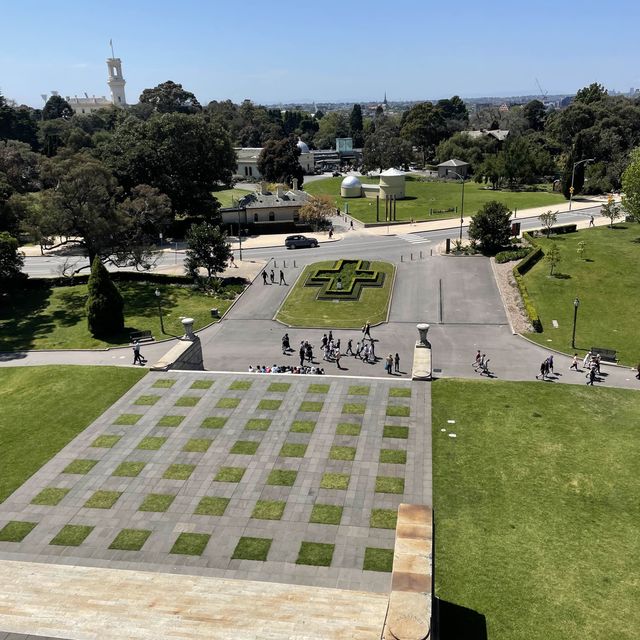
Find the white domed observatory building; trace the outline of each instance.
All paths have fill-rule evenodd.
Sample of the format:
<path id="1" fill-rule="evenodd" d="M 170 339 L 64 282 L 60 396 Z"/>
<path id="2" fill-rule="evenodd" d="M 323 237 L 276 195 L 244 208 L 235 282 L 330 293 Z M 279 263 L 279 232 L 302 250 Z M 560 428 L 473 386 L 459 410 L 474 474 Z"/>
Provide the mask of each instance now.
<path id="1" fill-rule="evenodd" d="M 358 177 L 354 176 L 347 176 L 342 180 L 340 189 L 340 193 L 341 197 L 346 198 L 358 198 L 362 196 L 362 184 Z"/>
<path id="2" fill-rule="evenodd" d="M 374 199 L 378 197 L 383 200 L 392 198 L 396 200 L 400 200 L 406 198 L 405 189 L 405 173 L 397 169 L 391 168 L 380 173 L 378 185 L 361 182 L 358 177 L 351 175 L 344 178 L 341 184 L 340 191 L 341 198 L 356 198 L 365 197 Z"/>
<path id="3" fill-rule="evenodd" d="M 309 148 L 307 144 L 299 138 L 296 146 L 300 151 L 299 162 L 303 169 L 306 174 L 312 174 L 315 169 L 315 161 L 312 153 Z"/>

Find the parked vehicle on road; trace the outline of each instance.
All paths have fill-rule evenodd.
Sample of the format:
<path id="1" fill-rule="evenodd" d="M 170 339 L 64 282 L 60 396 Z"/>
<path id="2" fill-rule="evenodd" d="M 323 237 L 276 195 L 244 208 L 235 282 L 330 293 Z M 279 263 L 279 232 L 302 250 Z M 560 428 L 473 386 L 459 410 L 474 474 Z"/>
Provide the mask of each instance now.
<path id="1" fill-rule="evenodd" d="M 314 238 L 310 238 L 303 235 L 294 235 L 288 236 L 285 240 L 285 245 L 287 249 L 296 248 L 318 247 L 318 241 Z"/>

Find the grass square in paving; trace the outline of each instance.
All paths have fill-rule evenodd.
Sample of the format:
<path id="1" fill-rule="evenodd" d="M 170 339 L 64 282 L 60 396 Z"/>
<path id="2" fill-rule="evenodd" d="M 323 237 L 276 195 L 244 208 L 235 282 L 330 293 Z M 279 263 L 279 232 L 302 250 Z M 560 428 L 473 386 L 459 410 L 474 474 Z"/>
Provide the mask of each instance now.
<path id="1" fill-rule="evenodd" d="M 214 383 L 214 381 L 201 379 L 202 380 L 196 380 L 191 384 L 190 389 L 197 390 L 206 390 L 210 388 Z"/>
<path id="2" fill-rule="evenodd" d="M 339 422 L 336 428 L 336 434 L 339 435 L 355 436 L 359 436 L 361 431 L 361 425 L 355 423 Z"/>
<path id="3" fill-rule="evenodd" d="M 273 539 L 248 537 L 241 537 L 237 544 L 232 556 L 232 559 L 250 560 L 261 561 L 266 561 L 272 541 Z"/>
<path id="4" fill-rule="evenodd" d="M 307 389 L 307 393 L 327 394 L 329 392 L 330 386 L 329 384 L 314 383 L 309 385 Z"/>
<path id="5" fill-rule="evenodd" d="M 210 534 L 202 533 L 181 533 L 176 540 L 170 552 L 171 554 L 175 554 L 199 556 L 203 553 L 208 543 L 211 536 Z"/>
<path id="6" fill-rule="evenodd" d="M 407 439 L 409 432 L 409 428 L 404 426 L 390 425 L 385 425 L 383 429 L 383 437 L 388 438 L 403 439 Z"/>
<path id="7" fill-rule="evenodd" d="M 193 513 L 197 515 L 220 516 L 224 515 L 226 509 L 231 499 L 222 497 L 210 496 L 206 496 L 201 499 Z"/>
<path id="8" fill-rule="evenodd" d="M 355 459 L 356 451 L 356 447 L 342 446 L 332 446 L 330 450 L 329 458 L 333 460 L 337 460 L 352 461 Z"/>
<path id="9" fill-rule="evenodd" d="M 251 418 L 246 422 L 244 429 L 252 431 L 267 431 L 272 423 L 272 419 Z"/>
<path id="10" fill-rule="evenodd" d="M 0 531 L 0 542 L 20 542 L 35 528 L 38 523 L 23 521 L 9 521 Z"/>
<path id="11" fill-rule="evenodd" d="M 277 520 L 281 519 L 286 505 L 286 501 L 278 501 L 258 500 L 255 506 L 251 517 L 256 519 Z"/>
<path id="12" fill-rule="evenodd" d="M 367 547 L 365 550 L 365 555 L 363 565 L 363 570 L 368 571 L 391 572 L 393 567 L 393 549 Z"/>
<path id="13" fill-rule="evenodd" d="M 93 526 L 83 525 L 65 525 L 50 542 L 49 545 L 70 546 L 78 546 L 82 544 L 94 528 Z"/>
<path id="14" fill-rule="evenodd" d="M 131 461 L 126 461 L 121 463 L 115 470 L 112 475 L 119 477 L 137 477 L 147 464 L 145 462 Z"/>
<path id="15" fill-rule="evenodd" d="M 224 397 L 219 399 L 216 405 L 216 408 L 225 409 L 235 409 L 240 403 L 240 398 Z"/>
<path id="16" fill-rule="evenodd" d="M 330 525 L 339 525 L 342 517 L 343 507 L 334 505 L 324 504 L 315 504 L 312 511 L 309 522 Z"/>
<path id="17" fill-rule="evenodd" d="M 223 428 L 228 420 L 228 418 L 224 417 L 208 417 L 203 420 L 201 426 L 202 428 L 215 429 L 219 429 Z"/>
<path id="18" fill-rule="evenodd" d="M 88 473 L 99 461 L 90 459 L 76 459 L 71 462 L 67 465 L 63 471 L 63 473 L 70 474 L 76 474 L 83 475 Z"/>
<path id="19" fill-rule="evenodd" d="M 232 382 L 228 389 L 231 390 L 246 390 L 250 389 L 252 385 L 252 381 L 237 380 Z"/>
<path id="20" fill-rule="evenodd" d="M 350 474 L 334 473 L 324 473 L 321 482 L 320 486 L 325 489 L 346 490 L 349 484 L 350 478 Z"/>
<path id="21" fill-rule="evenodd" d="M 152 387 L 155 388 L 170 388 L 176 383 L 176 379 L 158 379 L 153 383 Z"/>
<path id="22" fill-rule="evenodd" d="M 288 391 L 291 386 L 291 383 L 274 382 L 269 385 L 267 389 L 268 392 L 284 392 Z"/>
<path id="23" fill-rule="evenodd" d="M 175 401 L 174 406 L 181 407 L 192 407 L 197 405 L 200 400 L 199 396 L 184 395 Z"/>
<path id="24" fill-rule="evenodd" d="M 150 512 L 166 512 L 174 501 L 176 495 L 168 494 L 161 494 L 151 493 L 146 496 L 138 509 L 139 511 Z"/>
<path id="25" fill-rule="evenodd" d="M 371 513 L 369 526 L 372 528 L 395 529 L 397 522 L 397 510 L 391 509 L 372 509 Z"/>
<path id="26" fill-rule="evenodd" d="M 404 493 L 404 478 L 384 476 L 377 476 L 376 479 L 375 492 L 379 493 L 400 494 Z"/>
<path id="27" fill-rule="evenodd" d="M 221 467 L 217 473 L 214 479 L 215 481 L 222 482 L 238 483 L 244 475 L 246 468 L 238 467 Z"/>
<path id="28" fill-rule="evenodd" d="M 398 417 L 410 417 L 410 407 L 402 405 L 393 405 L 391 404 L 387 406 L 386 413 L 387 416 Z"/>
<path id="29" fill-rule="evenodd" d="M 257 408 L 260 410 L 278 410 L 282 404 L 282 400 L 276 399 L 262 399 L 259 403 Z"/>
<path id="30" fill-rule="evenodd" d="M 293 422 L 289 430 L 294 433 L 313 433 L 316 425 L 316 421 L 306 420 L 298 420 Z"/>
<path id="31" fill-rule="evenodd" d="M 84 508 L 110 509 L 115 504 L 122 494 L 122 492 L 99 490 L 94 493 L 84 504 Z"/>
<path id="32" fill-rule="evenodd" d="M 278 456 L 285 457 L 304 457 L 305 453 L 306 453 L 307 445 L 303 444 L 289 443 L 284 443 L 281 448 Z"/>
<path id="33" fill-rule="evenodd" d="M 177 415 L 164 415 L 157 423 L 157 427 L 178 427 L 184 420 L 185 416 Z"/>
<path id="34" fill-rule="evenodd" d="M 363 403 L 346 403 L 343 405 L 342 412 L 344 414 L 348 414 L 361 415 L 365 413 L 366 405 Z"/>
<path id="35" fill-rule="evenodd" d="M 284 486 L 293 486 L 296 480 L 297 475 L 297 471 L 293 470 L 273 469 L 270 473 L 267 480 L 267 485 Z"/>
<path id="36" fill-rule="evenodd" d="M 368 396 L 370 391 L 370 387 L 366 385 L 351 385 L 348 390 L 348 395 L 353 395 Z"/>
<path id="37" fill-rule="evenodd" d="M 335 545 L 331 544 L 302 541 L 296 564 L 300 564 L 318 566 L 325 566 L 327 567 L 331 565 Z"/>
<path id="38" fill-rule="evenodd" d="M 163 479 L 186 480 L 190 477 L 196 465 L 188 464 L 177 464 L 177 463 L 169 466 L 166 470 L 163 475 Z"/>
<path id="39" fill-rule="evenodd" d="M 161 448 L 168 438 L 167 437 L 151 436 L 147 436 L 140 441 L 136 448 L 142 450 L 157 450 Z"/>
<path id="40" fill-rule="evenodd" d="M 300 406 L 299 409 L 300 412 L 318 412 L 322 411 L 323 406 L 324 402 L 307 401 L 303 401 Z"/>
<path id="41" fill-rule="evenodd" d="M 212 439 L 196 438 L 192 438 L 183 447 L 182 451 L 186 452 L 203 453 L 207 452 L 211 445 L 213 441 Z"/>
<path id="42" fill-rule="evenodd" d="M 403 450 L 387 449 L 381 449 L 379 459 L 380 463 L 399 464 L 406 464 L 407 452 Z"/>
<path id="43" fill-rule="evenodd" d="M 389 391 L 389 397 L 402 397 L 406 398 L 411 397 L 412 392 L 410 387 L 392 387 Z"/>
<path id="44" fill-rule="evenodd" d="M 239 440 L 235 442 L 230 451 L 230 453 L 234 454 L 245 455 L 254 455 L 259 447 L 260 443 L 259 442 Z"/>
<path id="45" fill-rule="evenodd" d="M 127 414 L 122 414 L 114 421 L 113 425 L 131 426 L 135 425 L 143 416 L 142 414 L 135 414 L 125 413 Z"/>
<path id="46" fill-rule="evenodd" d="M 35 496 L 31 503 L 35 505 L 43 505 L 54 506 L 60 503 L 63 498 L 69 493 L 70 489 L 66 488 L 44 488 L 39 494 Z"/>
<path id="47" fill-rule="evenodd" d="M 113 435 L 102 435 L 97 438 L 92 442 L 91 446 L 97 448 L 111 448 L 117 444 L 121 438 L 121 436 Z"/>
<path id="48" fill-rule="evenodd" d="M 158 395 L 143 395 L 138 397 L 134 403 L 136 405 L 148 406 L 152 406 L 156 404 L 162 397 Z"/>
<path id="49" fill-rule="evenodd" d="M 136 551 L 141 550 L 149 536 L 152 532 L 150 530 L 138 529 L 123 529 L 118 534 L 108 548 L 114 550 Z"/>

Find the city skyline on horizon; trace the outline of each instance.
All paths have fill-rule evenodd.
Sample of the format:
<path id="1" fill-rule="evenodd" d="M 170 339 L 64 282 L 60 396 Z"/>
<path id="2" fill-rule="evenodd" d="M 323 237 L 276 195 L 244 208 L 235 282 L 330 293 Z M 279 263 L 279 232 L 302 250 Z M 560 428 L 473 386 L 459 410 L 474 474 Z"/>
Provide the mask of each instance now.
<path id="1" fill-rule="evenodd" d="M 287 0 L 279 0 L 271 9 L 249 0 L 240 22 L 232 6 L 204 7 L 194 0 L 186 0 L 178 11 L 166 0 L 138 2 L 134 7 L 117 0 L 100 20 L 87 19 L 70 0 L 62 0 L 55 6 L 40 6 L 36 0 L 27 0 L 3 10 L 9 25 L 0 57 L 0 90 L 6 99 L 38 108 L 43 104 L 41 96 L 56 91 L 62 96 L 108 96 L 106 58 L 111 56 L 110 39 L 122 61 L 128 102 L 136 104 L 141 91 L 170 79 L 194 93 L 202 104 L 229 99 L 237 103 L 247 98 L 258 104 L 369 103 L 381 102 L 385 91 L 390 102 L 433 100 L 454 96 L 470 99 L 572 94 L 595 81 L 622 94 L 640 85 L 634 46 L 633 17 L 640 18 L 640 7 L 626 0 L 619 5 L 630 18 L 617 27 L 616 37 L 603 48 L 593 44 L 602 18 L 598 5 L 591 0 L 584 2 L 579 13 L 543 0 L 534 12 L 498 0 L 490 16 L 471 2 L 464 0 L 454 18 L 447 7 L 428 7 L 411 0 L 399 11 L 377 0 L 364 11 L 346 9 L 334 0 L 329 0 L 321 7 L 303 7 Z M 34 11 L 42 19 L 33 22 Z"/>

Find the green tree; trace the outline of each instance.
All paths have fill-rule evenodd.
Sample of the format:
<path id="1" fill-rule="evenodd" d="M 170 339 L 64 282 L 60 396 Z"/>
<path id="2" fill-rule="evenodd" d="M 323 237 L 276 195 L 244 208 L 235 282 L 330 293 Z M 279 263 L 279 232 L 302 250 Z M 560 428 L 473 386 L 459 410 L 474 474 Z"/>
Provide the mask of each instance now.
<path id="1" fill-rule="evenodd" d="M 544 105 L 541 101 L 536 99 L 529 102 L 523 107 L 523 115 L 529 128 L 535 131 L 542 131 L 544 128 L 546 117 L 546 109 Z"/>
<path id="2" fill-rule="evenodd" d="M 622 203 L 627 213 L 633 217 L 636 222 L 640 222 L 640 146 L 632 151 L 629 157 L 629 162 L 622 176 L 622 186 L 623 190 Z"/>
<path id="3" fill-rule="evenodd" d="M 619 219 L 622 215 L 622 207 L 615 202 L 613 196 L 609 196 L 607 204 L 601 206 L 601 215 L 602 215 L 610 220 L 610 228 L 613 228 L 613 224 L 615 220 Z"/>
<path id="4" fill-rule="evenodd" d="M 59 118 L 69 120 L 73 115 L 73 111 L 68 102 L 58 95 L 52 95 L 47 101 L 42 111 L 42 120 L 53 120 Z"/>
<path id="5" fill-rule="evenodd" d="M 185 265 L 187 273 L 197 280 L 200 267 L 207 271 L 208 281 L 217 274 L 225 270 L 232 254 L 231 247 L 227 240 L 226 232 L 221 231 L 219 226 L 215 226 L 205 223 L 192 225 L 187 233 L 186 239 L 188 246 L 186 254 Z"/>
<path id="6" fill-rule="evenodd" d="M 34 151 L 38 147 L 37 130 L 37 120 L 35 110 L 22 106 L 17 108 L 8 104 L 4 97 L 0 92 L 0 140 L 17 140 L 29 144 Z"/>
<path id="7" fill-rule="evenodd" d="M 201 106 L 194 94 L 184 89 L 181 85 L 169 80 L 156 86 L 156 87 L 143 90 L 139 98 L 139 102 L 143 104 L 150 104 L 158 113 L 183 113 L 187 114 L 201 112 Z"/>
<path id="8" fill-rule="evenodd" d="M 360 104 L 354 104 L 349 118 L 350 132 L 353 142 L 354 147 L 360 148 L 364 145 L 363 124 L 362 109 Z"/>
<path id="9" fill-rule="evenodd" d="M 14 285 L 27 277 L 22 271 L 24 259 L 22 254 L 18 250 L 19 245 L 17 240 L 7 232 L 0 230 L 0 290 L 4 290 Z"/>
<path id="10" fill-rule="evenodd" d="M 595 82 L 590 85 L 579 90 L 575 97 L 575 102 L 586 104 L 591 104 L 602 100 L 607 97 L 608 93 L 604 86 L 596 82 Z"/>
<path id="11" fill-rule="evenodd" d="M 320 195 L 309 199 L 299 210 L 300 221 L 309 224 L 315 230 L 325 227 L 330 217 L 334 215 L 335 211 L 335 205 L 330 197 L 326 195 Z"/>
<path id="12" fill-rule="evenodd" d="M 550 264 L 550 275 L 554 275 L 554 270 L 561 261 L 561 256 L 560 251 L 556 243 L 552 242 L 550 247 L 545 254 L 544 260 Z"/>
<path id="13" fill-rule="evenodd" d="M 468 232 L 469 238 L 478 242 L 483 252 L 487 254 L 491 254 L 496 252 L 510 243 L 510 218 L 511 212 L 504 204 L 498 201 L 488 201 L 473 217 Z"/>
<path id="14" fill-rule="evenodd" d="M 397 126 L 388 120 L 376 126 L 375 132 L 369 135 L 363 150 L 363 168 L 367 171 L 380 169 L 381 170 L 393 167 L 407 167 L 412 157 L 411 144 L 400 137 Z"/>
<path id="15" fill-rule="evenodd" d="M 541 223 L 545 228 L 547 232 L 547 237 L 550 237 L 551 230 L 553 226 L 557 220 L 557 211 L 548 210 L 548 211 L 543 213 L 538 217 Z"/>
<path id="16" fill-rule="evenodd" d="M 304 171 L 299 161 L 300 151 L 297 147 L 295 139 L 291 137 L 283 140 L 272 140 L 267 142 L 261 152 L 258 158 L 257 165 L 260 172 L 267 181 L 274 182 L 285 183 L 291 186 L 294 178 L 298 180 L 298 185 L 301 186 L 304 178 Z"/>
<path id="17" fill-rule="evenodd" d="M 336 111 L 332 111 L 323 116 L 319 123 L 319 128 L 314 138 L 314 142 L 317 148 L 322 149 L 335 149 L 335 142 L 336 138 L 349 137 L 349 119 L 346 113 Z"/>
<path id="18" fill-rule="evenodd" d="M 108 272 L 97 255 L 92 263 L 90 276 L 88 282 L 88 296 L 86 304 L 88 327 L 91 334 L 97 337 L 108 337 L 120 333 L 124 328 L 124 317 L 123 313 L 124 303 L 121 295 L 117 288 L 111 280 Z"/>
<path id="19" fill-rule="evenodd" d="M 419 149 L 423 162 L 434 156 L 436 147 L 446 134 L 446 122 L 441 110 L 437 108 L 430 102 L 423 102 L 413 106 L 403 114 L 401 125 L 401 134 L 403 138 Z"/>

